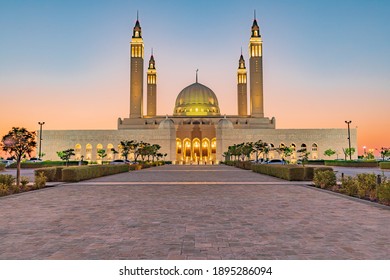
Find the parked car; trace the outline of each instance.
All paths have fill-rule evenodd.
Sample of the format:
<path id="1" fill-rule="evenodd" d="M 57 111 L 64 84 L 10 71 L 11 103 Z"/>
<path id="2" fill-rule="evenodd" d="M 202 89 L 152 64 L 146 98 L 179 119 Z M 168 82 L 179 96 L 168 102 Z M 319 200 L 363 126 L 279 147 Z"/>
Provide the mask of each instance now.
<path id="1" fill-rule="evenodd" d="M 0 163 L 5 164 L 5 167 L 7 167 L 11 165 L 11 164 L 15 162 L 12 160 L 0 160 Z"/>
<path id="2" fill-rule="evenodd" d="M 265 162 L 265 164 L 286 164 L 286 163 L 284 160 L 280 159 L 272 159 L 270 160 Z"/>
<path id="3" fill-rule="evenodd" d="M 33 157 L 34 158 L 31 158 L 25 162 L 42 162 L 42 159 L 37 158 Z"/>
<path id="4" fill-rule="evenodd" d="M 114 165 L 117 164 L 130 164 L 128 165 L 136 164 L 136 162 L 134 162 L 127 160 L 117 159 L 119 160 L 114 160 L 109 163 Z"/>

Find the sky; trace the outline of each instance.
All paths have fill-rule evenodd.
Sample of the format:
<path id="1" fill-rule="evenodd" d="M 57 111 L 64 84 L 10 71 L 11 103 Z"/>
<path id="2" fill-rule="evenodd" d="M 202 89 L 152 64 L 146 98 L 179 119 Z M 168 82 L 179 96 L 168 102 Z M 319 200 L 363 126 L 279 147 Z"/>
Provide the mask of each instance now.
<path id="1" fill-rule="evenodd" d="M 157 113 L 161 115 L 172 114 L 176 97 L 182 89 L 195 81 L 195 72 L 198 68 L 199 82 L 209 87 L 216 93 L 222 114 L 237 114 L 236 76 L 241 47 L 248 68 L 249 64 L 248 47 L 251 27 L 255 11 L 263 41 L 264 97 L 265 116 L 276 118 L 276 128 L 347 128 L 345 121 L 352 120 L 351 127 L 358 128 L 358 148 L 361 155 L 364 146 L 371 149 L 390 146 L 390 17 L 390 0 L 333 0 L 217 1 L 151 1 L 115 0 L 111 1 L 85 0 L 52 1 L 48 0 L 22 1 L 16 0 L 10 1 L 0 0 L 0 136 L 4 135 L 14 126 L 25 127 L 30 130 L 39 130 L 38 122 L 45 122 L 44 129 L 116 129 L 118 117 L 129 117 L 129 45 L 138 10 L 145 47 L 145 70 L 153 47 L 157 71 Z"/>

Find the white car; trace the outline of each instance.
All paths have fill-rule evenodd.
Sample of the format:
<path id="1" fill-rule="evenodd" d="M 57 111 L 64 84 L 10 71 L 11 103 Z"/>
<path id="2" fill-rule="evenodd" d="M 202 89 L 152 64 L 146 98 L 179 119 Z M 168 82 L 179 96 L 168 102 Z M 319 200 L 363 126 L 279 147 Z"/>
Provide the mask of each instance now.
<path id="1" fill-rule="evenodd" d="M 128 164 L 130 165 L 135 164 L 135 163 L 128 160 L 127 160 L 117 159 L 119 160 L 114 160 L 109 163 L 114 165 L 118 164 Z"/>
<path id="2" fill-rule="evenodd" d="M 11 165 L 11 164 L 15 162 L 12 160 L 0 160 L 0 163 L 5 164 L 5 167 L 7 167 Z"/>

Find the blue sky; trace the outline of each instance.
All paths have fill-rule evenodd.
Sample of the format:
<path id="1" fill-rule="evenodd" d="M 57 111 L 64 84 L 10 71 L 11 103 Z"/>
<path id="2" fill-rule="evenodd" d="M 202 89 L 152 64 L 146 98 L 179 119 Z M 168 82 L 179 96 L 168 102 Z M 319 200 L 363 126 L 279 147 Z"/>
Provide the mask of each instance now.
<path id="1" fill-rule="evenodd" d="M 254 8 L 256 12 L 264 43 L 264 70 L 265 112 L 268 117 L 277 117 L 277 127 L 342 127 L 345 119 L 352 119 L 365 135 L 377 133 L 379 127 L 390 126 L 387 110 L 390 99 L 390 21 L 390 1 L 334 1 L 133 1 L 17 1 L 0 1 L 0 95 L 29 101 L 21 106 L 21 111 L 26 111 L 39 107 L 45 110 L 34 113 L 33 120 L 15 117 L 12 121 L 28 126 L 39 119 L 49 119 L 48 128 L 115 128 L 116 117 L 128 117 L 129 88 L 129 44 L 138 9 L 145 45 L 145 60 L 149 59 L 151 47 L 154 51 L 158 75 L 158 114 L 171 114 L 175 99 L 180 90 L 195 80 L 195 70 L 199 68 L 199 81 L 210 87 L 217 94 L 222 112 L 228 114 L 236 114 L 236 73 L 241 46 L 248 66 L 247 50 Z M 58 106 L 64 106 L 69 113 L 66 119 L 55 119 Z M 8 113 L 14 110 L 1 101 L 2 110 Z M 378 124 L 375 132 L 370 130 L 373 123 Z M 390 136 L 386 135 L 385 140 L 390 146 Z M 86 114 L 97 119 L 83 118 Z M 97 109 L 100 116 L 95 116 Z"/>

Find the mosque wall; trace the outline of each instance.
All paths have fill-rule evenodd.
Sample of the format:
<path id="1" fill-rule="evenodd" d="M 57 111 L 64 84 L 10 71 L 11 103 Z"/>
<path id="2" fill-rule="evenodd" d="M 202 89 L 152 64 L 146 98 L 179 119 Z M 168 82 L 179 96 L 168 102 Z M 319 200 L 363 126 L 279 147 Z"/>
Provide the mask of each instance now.
<path id="1" fill-rule="evenodd" d="M 348 135 L 346 129 L 262 129 L 231 129 L 217 128 L 217 160 L 223 160 L 222 154 L 227 151 L 228 147 L 231 145 L 238 144 L 244 142 L 254 142 L 261 140 L 278 148 L 282 144 L 286 146 L 295 146 L 295 151 L 305 147 L 309 153 L 310 151 L 309 159 L 317 159 L 328 158 L 324 156 L 324 151 L 331 148 L 336 151 L 336 154 L 329 159 L 344 158 L 342 148 L 348 148 Z M 351 129 L 351 147 L 357 148 L 357 129 Z M 277 151 L 270 154 L 270 158 L 279 158 Z M 298 156 L 296 152 L 291 156 L 296 159 Z M 351 157 L 357 159 L 357 152 Z"/>

